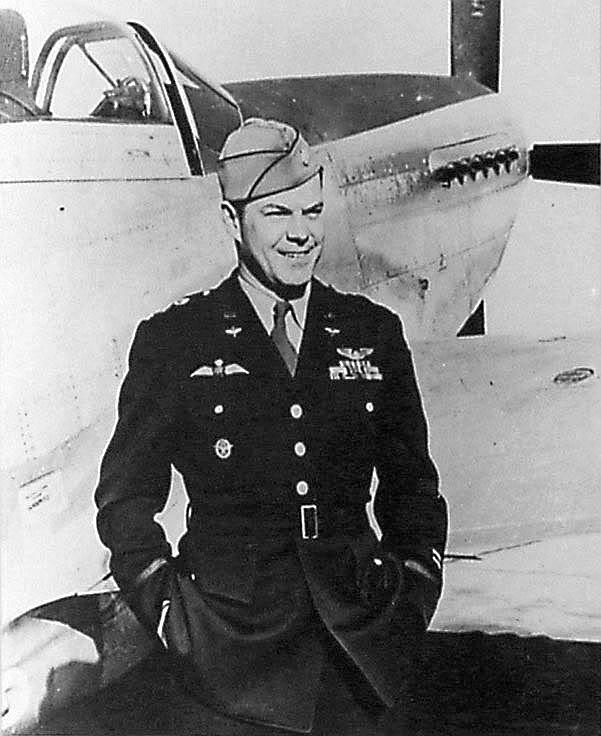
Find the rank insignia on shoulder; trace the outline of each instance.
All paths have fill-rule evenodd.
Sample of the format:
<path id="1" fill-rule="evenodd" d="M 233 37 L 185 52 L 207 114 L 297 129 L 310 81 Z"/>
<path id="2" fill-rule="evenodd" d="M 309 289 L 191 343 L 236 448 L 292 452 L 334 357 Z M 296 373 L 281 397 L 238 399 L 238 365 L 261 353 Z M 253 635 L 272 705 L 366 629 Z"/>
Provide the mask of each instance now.
<path id="1" fill-rule="evenodd" d="M 242 330 L 242 327 L 233 326 L 228 328 L 225 331 L 226 334 L 230 335 L 235 338 Z"/>
<path id="2" fill-rule="evenodd" d="M 173 302 L 173 306 L 182 306 L 186 304 L 190 301 L 190 297 L 189 296 L 185 296 Z"/>
<path id="3" fill-rule="evenodd" d="M 199 366 L 190 376 L 191 378 L 196 377 L 216 377 L 220 378 L 236 374 L 249 374 L 249 371 L 245 368 L 237 363 L 225 364 L 222 359 L 216 359 L 213 366 L 207 365 Z"/>
<path id="4" fill-rule="evenodd" d="M 172 302 L 167 306 L 161 309 L 153 314 L 157 314 L 166 313 L 174 307 L 182 306 L 186 304 L 190 301 L 190 296 L 185 296 Z"/>
<path id="5" fill-rule="evenodd" d="M 338 365 L 329 367 L 329 372 L 330 380 L 381 380 L 384 378 L 378 366 L 372 366 L 369 360 L 340 360 Z"/>
<path id="6" fill-rule="evenodd" d="M 373 353 L 373 348 L 366 347 L 358 348 L 354 349 L 349 347 L 342 347 L 337 349 L 337 353 L 343 357 L 353 361 L 362 360 L 369 356 Z"/>

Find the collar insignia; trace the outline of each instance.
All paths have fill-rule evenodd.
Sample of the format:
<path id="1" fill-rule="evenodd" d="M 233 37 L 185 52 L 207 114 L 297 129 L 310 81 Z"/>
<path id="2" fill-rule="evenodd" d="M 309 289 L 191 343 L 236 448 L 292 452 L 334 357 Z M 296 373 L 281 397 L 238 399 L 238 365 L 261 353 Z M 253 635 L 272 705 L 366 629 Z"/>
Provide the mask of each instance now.
<path id="1" fill-rule="evenodd" d="M 359 360 L 363 360 L 369 356 L 373 353 L 373 348 L 365 347 L 355 349 L 348 347 L 337 348 L 337 353 L 344 358 L 355 361 Z"/>

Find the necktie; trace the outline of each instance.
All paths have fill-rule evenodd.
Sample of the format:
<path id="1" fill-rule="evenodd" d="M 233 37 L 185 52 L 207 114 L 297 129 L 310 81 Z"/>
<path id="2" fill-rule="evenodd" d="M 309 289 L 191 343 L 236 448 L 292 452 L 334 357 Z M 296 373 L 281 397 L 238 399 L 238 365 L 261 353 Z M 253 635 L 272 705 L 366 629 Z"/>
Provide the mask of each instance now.
<path id="1" fill-rule="evenodd" d="M 287 314 L 292 308 L 289 302 L 277 300 L 275 304 L 273 312 L 274 318 L 274 325 L 271 336 L 283 359 L 291 375 L 294 376 L 296 369 L 298 357 L 296 350 L 289 340 L 286 329 L 285 318 Z"/>

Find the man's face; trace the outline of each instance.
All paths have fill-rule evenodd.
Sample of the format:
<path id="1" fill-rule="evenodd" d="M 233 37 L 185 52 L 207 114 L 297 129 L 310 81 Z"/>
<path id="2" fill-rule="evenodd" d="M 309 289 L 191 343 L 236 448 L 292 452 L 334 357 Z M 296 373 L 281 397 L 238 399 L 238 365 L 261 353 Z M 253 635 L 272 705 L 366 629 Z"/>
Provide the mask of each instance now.
<path id="1" fill-rule="evenodd" d="M 310 280 L 321 253 L 324 237 L 323 206 L 323 190 L 320 177 L 316 176 L 295 189 L 264 197 L 246 204 L 242 218 L 239 254 L 241 259 L 252 267 L 252 260 L 261 269 L 268 283 L 274 286 L 301 286 Z"/>

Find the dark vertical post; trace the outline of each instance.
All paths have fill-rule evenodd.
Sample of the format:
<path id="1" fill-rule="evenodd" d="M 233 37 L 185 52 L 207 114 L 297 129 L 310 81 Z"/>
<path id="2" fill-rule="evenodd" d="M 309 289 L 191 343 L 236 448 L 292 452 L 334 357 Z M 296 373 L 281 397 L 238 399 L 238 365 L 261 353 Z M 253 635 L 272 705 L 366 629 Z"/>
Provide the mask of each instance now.
<path id="1" fill-rule="evenodd" d="M 501 0 L 451 0 L 451 75 L 466 76 L 479 82 L 495 92 L 499 91 Z"/>
<path id="2" fill-rule="evenodd" d="M 481 300 L 476 308 L 468 318 L 457 334 L 457 337 L 481 336 L 486 334 L 485 305 L 484 300 Z"/>
<path id="3" fill-rule="evenodd" d="M 25 20 L 17 11 L 3 8 L 0 12 L 0 46 L 2 50 L 2 57 L 0 61 L 0 82 L 11 83 L 19 83 L 27 85 L 29 73 L 29 59 L 28 38 Z"/>

